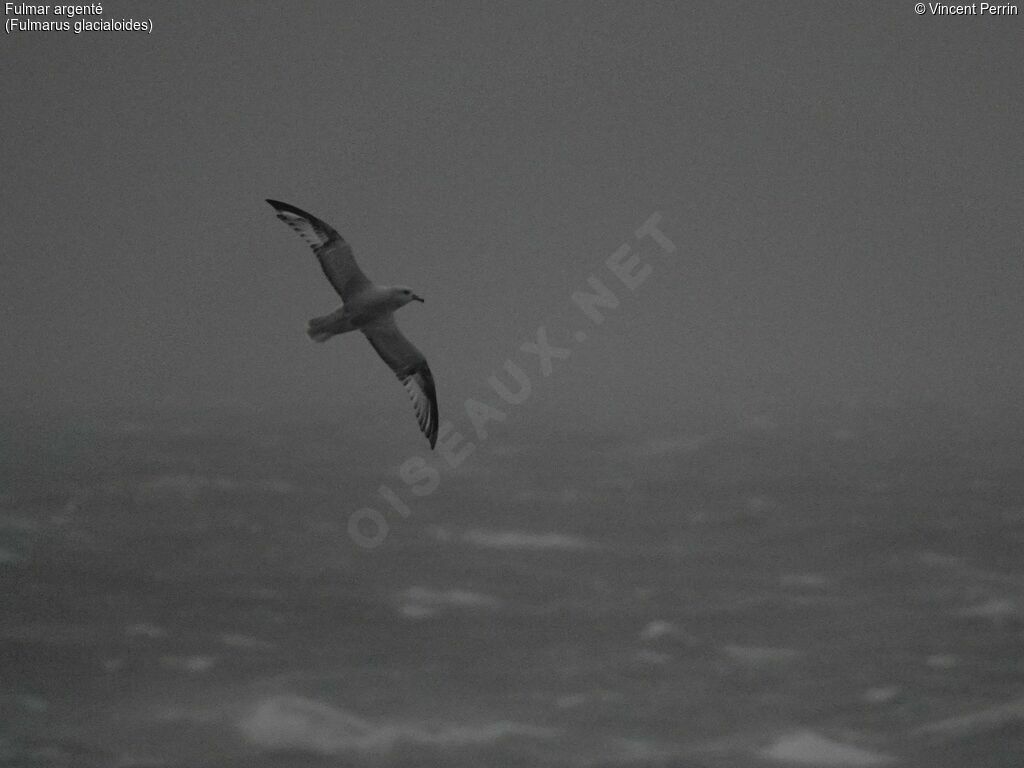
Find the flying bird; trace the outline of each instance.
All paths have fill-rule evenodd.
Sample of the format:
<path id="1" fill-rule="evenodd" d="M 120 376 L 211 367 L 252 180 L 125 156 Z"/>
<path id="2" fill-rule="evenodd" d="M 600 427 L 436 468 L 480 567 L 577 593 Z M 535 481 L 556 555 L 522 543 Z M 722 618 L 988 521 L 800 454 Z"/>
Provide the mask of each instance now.
<path id="1" fill-rule="evenodd" d="M 324 342 L 335 336 L 356 330 L 361 331 L 379 355 L 398 377 L 412 400 L 419 426 L 433 450 L 438 432 L 438 409 L 434 379 L 424 356 L 400 331 L 394 317 L 394 312 L 412 301 L 425 301 L 408 287 L 376 285 L 367 278 L 355 260 L 351 247 L 336 230 L 321 220 L 294 206 L 268 198 L 278 217 L 297 233 L 313 249 L 328 280 L 343 300 L 342 307 L 327 315 L 310 319 L 306 333 L 316 342 Z"/>

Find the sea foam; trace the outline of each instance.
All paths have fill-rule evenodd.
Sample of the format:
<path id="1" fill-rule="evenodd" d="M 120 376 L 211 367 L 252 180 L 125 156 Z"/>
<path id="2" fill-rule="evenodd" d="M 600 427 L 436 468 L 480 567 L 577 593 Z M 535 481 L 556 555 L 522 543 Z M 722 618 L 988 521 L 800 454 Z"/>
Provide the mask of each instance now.
<path id="1" fill-rule="evenodd" d="M 478 547 L 502 549 L 537 550 L 583 550 L 596 548 L 593 544 L 582 538 L 558 533 L 534 533 L 518 531 L 489 531 L 480 529 L 468 531 L 461 536 L 463 540 Z"/>
<path id="2" fill-rule="evenodd" d="M 548 738 L 554 734 L 553 730 L 503 720 L 479 724 L 443 724 L 435 726 L 411 723 L 376 723 L 347 711 L 321 702 L 293 695 L 276 695 L 261 701 L 237 723 L 239 729 L 250 742 L 267 749 L 290 749 L 326 754 L 350 752 L 386 752 L 398 744 L 406 743 L 444 747 L 470 746 L 491 743 L 508 737 Z"/>

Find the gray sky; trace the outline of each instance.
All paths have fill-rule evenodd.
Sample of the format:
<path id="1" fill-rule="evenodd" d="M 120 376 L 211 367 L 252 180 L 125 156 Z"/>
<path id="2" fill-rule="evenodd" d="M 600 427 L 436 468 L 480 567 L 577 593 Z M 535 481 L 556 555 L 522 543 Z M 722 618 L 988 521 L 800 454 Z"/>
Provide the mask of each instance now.
<path id="1" fill-rule="evenodd" d="M 511 356 L 536 379 L 530 416 L 579 426 L 655 424 L 695 410 L 740 409 L 765 401 L 823 402 L 855 398 L 937 399 L 959 405 L 1016 406 L 1024 370 L 1022 234 L 1024 174 L 1024 17 L 918 17 L 911 2 L 857 3 L 142 3 L 105 4 L 107 16 L 153 17 L 155 33 L 6 34 L 2 41 L 2 301 L 5 308 L 0 394 L 8 404 L 32 408 L 149 403 L 202 406 L 232 403 L 288 414 L 322 408 L 331 419 L 403 418 L 411 441 L 417 430 L 403 391 L 363 339 L 353 336 L 314 346 L 304 335 L 305 321 L 338 305 L 308 249 L 274 217 L 264 197 L 289 201 L 333 223 L 349 239 L 371 279 L 412 285 L 427 301 L 402 310 L 398 321 L 432 363 L 444 417 L 457 416 L 465 397 L 488 399 L 487 377 Z M 567 340 L 585 322 L 568 297 L 594 273 L 613 281 L 602 262 L 655 210 L 678 249 L 671 258 L 643 249 L 653 275 L 632 297 L 618 285 L 623 304 L 581 345 Z M 542 382 L 533 358 L 518 351 L 540 325 L 575 352 Z"/>

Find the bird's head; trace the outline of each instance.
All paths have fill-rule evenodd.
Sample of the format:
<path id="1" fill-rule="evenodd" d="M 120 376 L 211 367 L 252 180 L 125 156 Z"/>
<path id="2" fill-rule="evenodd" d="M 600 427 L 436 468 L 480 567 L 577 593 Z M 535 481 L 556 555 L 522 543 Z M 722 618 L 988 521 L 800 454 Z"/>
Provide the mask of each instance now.
<path id="1" fill-rule="evenodd" d="M 425 301 L 410 288 L 405 286 L 395 286 L 392 290 L 392 294 L 398 305 L 403 306 L 413 301 L 425 302 Z"/>

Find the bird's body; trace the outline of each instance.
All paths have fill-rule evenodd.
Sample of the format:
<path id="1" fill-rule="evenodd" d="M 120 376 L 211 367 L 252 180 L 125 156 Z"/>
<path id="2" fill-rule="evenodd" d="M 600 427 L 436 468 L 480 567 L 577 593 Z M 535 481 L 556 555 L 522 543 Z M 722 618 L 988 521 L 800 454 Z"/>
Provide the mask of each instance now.
<path id="1" fill-rule="evenodd" d="M 404 300 L 404 294 L 400 293 L 403 289 L 390 287 L 371 285 L 333 312 L 327 315 L 311 319 L 307 332 L 316 342 L 325 341 L 333 336 L 360 329 L 392 313 L 406 304 L 409 300 Z"/>
<path id="2" fill-rule="evenodd" d="M 343 305 L 332 313 L 310 320 L 307 333 L 314 341 L 323 342 L 335 336 L 356 330 L 362 331 L 376 351 L 395 373 L 412 398 L 420 428 L 433 448 L 437 439 L 438 413 L 434 381 L 426 360 L 416 347 L 403 336 L 394 319 L 394 312 L 412 301 L 424 301 L 409 288 L 402 286 L 382 286 L 372 283 L 359 268 L 350 247 L 334 229 L 319 219 L 291 205 L 273 200 L 267 200 L 279 217 L 312 247 L 326 276 L 343 300 Z"/>

